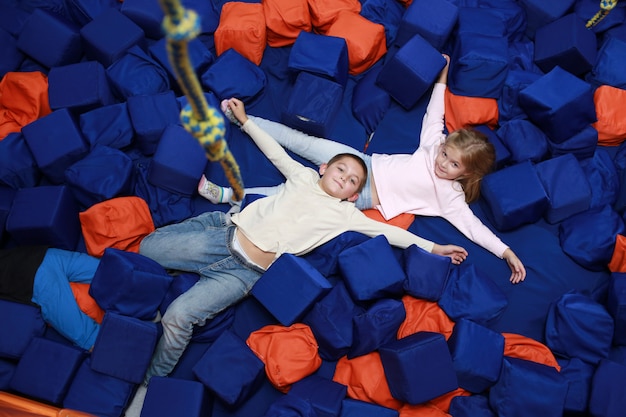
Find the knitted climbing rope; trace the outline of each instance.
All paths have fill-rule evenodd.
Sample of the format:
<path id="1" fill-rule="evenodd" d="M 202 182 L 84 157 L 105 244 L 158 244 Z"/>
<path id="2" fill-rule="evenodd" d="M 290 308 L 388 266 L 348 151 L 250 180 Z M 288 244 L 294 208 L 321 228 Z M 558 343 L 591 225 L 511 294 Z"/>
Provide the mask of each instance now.
<path id="1" fill-rule="evenodd" d="M 181 111 L 180 117 L 183 125 L 200 143 L 203 147 L 209 160 L 214 161 L 219 161 L 233 190 L 233 199 L 241 200 L 244 194 L 243 183 L 238 165 L 229 149 L 225 140 L 225 121 L 220 111 L 209 106 L 206 100 L 200 84 L 190 61 L 187 44 L 199 34 L 201 26 L 199 17 L 195 11 L 184 8 L 178 0 L 158 0 L 165 14 L 162 26 L 165 32 L 169 60 L 174 70 L 178 82 L 189 102 Z"/>
<path id="2" fill-rule="evenodd" d="M 603 18 L 607 16 L 612 9 L 618 4 L 618 0 L 600 0 L 600 9 L 586 24 L 586 28 L 591 28 L 598 24 Z"/>

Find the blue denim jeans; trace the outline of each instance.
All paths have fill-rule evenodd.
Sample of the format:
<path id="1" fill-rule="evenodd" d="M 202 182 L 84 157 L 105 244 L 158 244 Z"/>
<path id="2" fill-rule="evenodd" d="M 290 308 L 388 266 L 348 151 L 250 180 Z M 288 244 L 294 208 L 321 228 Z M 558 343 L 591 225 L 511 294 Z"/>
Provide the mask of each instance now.
<path id="1" fill-rule="evenodd" d="M 221 212 L 208 212 L 179 223 L 161 227 L 143 239 L 140 246 L 140 253 L 156 261 L 167 269 L 198 273 L 201 277 L 196 284 L 172 302 L 162 318 L 163 334 L 158 343 L 144 381 L 146 384 L 152 376 L 166 376 L 172 371 L 185 350 L 192 336 L 194 326 L 202 325 L 223 310 L 244 298 L 262 274 L 263 270 L 249 263 L 231 247 L 236 227 L 230 220 L 229 216 Z"/>
<path id="2" fill-rule="evenodd" d="M 319 166 L 327 162 L 336 155 L 342 153 L 347 153 L 357 155 L 363 159 L 368 169 L 368 175 L 364 187 L 355 203 L 356 207 L 361 210 L 372 208 L 371 181 L 372 172 L 371 165 L 371 156 L 342 143 L 327 139 L 312 136 L 282 124 L 276 122 L 253 116 L 247 116 L 252 120 L 262 129 L 271 136 L 282 146 L 287 149 Z M 258 187 L 246 189 L 246 193 L 253 194 L 271 195 L 277 193 L 282 184 L 275 187 Z"/>

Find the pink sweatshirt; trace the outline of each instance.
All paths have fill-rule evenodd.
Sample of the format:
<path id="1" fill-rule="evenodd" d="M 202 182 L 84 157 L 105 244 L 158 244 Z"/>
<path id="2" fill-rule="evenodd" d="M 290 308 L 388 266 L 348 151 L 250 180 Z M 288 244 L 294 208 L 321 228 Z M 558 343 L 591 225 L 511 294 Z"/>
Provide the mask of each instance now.
<path id="1" fill-rule="evenodd" d="M 444 126 L 444 97 L 446 84 L 436 83 L 423 120 L 419 148 L 412 154 L 372 154 L 372 176 L 375 182 L 380 204 L 377 208 L 386 220 L 403 213 L 410 213 L 423 216 L 439 216 L 447 220 L 469 239 L 501 258 L 508 246 L 504 243 L 476 217 L 466 202 L 460 184 L 455 181 L 437 178 L 434 171 L 434 162 L 440 145 L 445 141 Z"/>

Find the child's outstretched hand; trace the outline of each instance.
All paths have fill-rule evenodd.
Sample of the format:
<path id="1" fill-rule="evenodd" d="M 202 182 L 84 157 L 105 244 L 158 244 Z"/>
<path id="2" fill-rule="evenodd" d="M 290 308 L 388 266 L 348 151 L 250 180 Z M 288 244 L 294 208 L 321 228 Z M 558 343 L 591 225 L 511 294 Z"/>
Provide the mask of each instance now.
<path id="1" fill-rule="evenodd" d="M 521 261 L 512 250 L 509 248 L 504 251 L 503 257 L 507 262 L 512 272 L 511 274 L 510 281 L 511 283 L 516 284 L 524 280 L 526 276 L 526 271 L 524 266 Z"/>
<path id="2" fill-rule="evenodd" d="M 236 119 L 243 125 L 248 119 L 247 115 L 245 111 L 245 107 L 244 103 L 240 100 L 236 98 L 231 98 L 226 101 L 228 105 Z"/>
<path id="3" fill-rule="evenodd" d="M 447 78 L 449 67 L 450 61 L 450 57 L 446 54 L 442 54 L 442 55 L 446 61 L 446 64 L 439 74 L 438 79 L 435 81 L 438 83 L 447 84 Z"/>
<path id="4" fill-rule="evenodd" d="M 468 254 L 466 250 L 460 246 L 448 244 L 449 245 L 444 245 L 434 244 L 433 248 L 431 253 L 440 255 L 450 257 L 453 264 L 459 264 L 463 262 L 466 258 Z"/>

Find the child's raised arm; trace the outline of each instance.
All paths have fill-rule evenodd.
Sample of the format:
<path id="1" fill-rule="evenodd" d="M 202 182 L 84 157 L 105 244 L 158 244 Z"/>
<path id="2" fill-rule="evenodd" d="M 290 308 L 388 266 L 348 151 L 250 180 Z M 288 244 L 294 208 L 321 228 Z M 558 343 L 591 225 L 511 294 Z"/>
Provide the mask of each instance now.
<path id="1" fill-rule="evenodd" d="M 303 165 L 291 158 L 284 148 L 272 137 L 258 126 L 251 120 L 247 116 L 244 104 L 241 100 L 235 98 L 227 99 L 227 104 L 235 117 L 242 125 L 241 129 L 248 134 L 263 153 L 282 174 L 287 178 L 294 172 L 303 168 Z"/>

